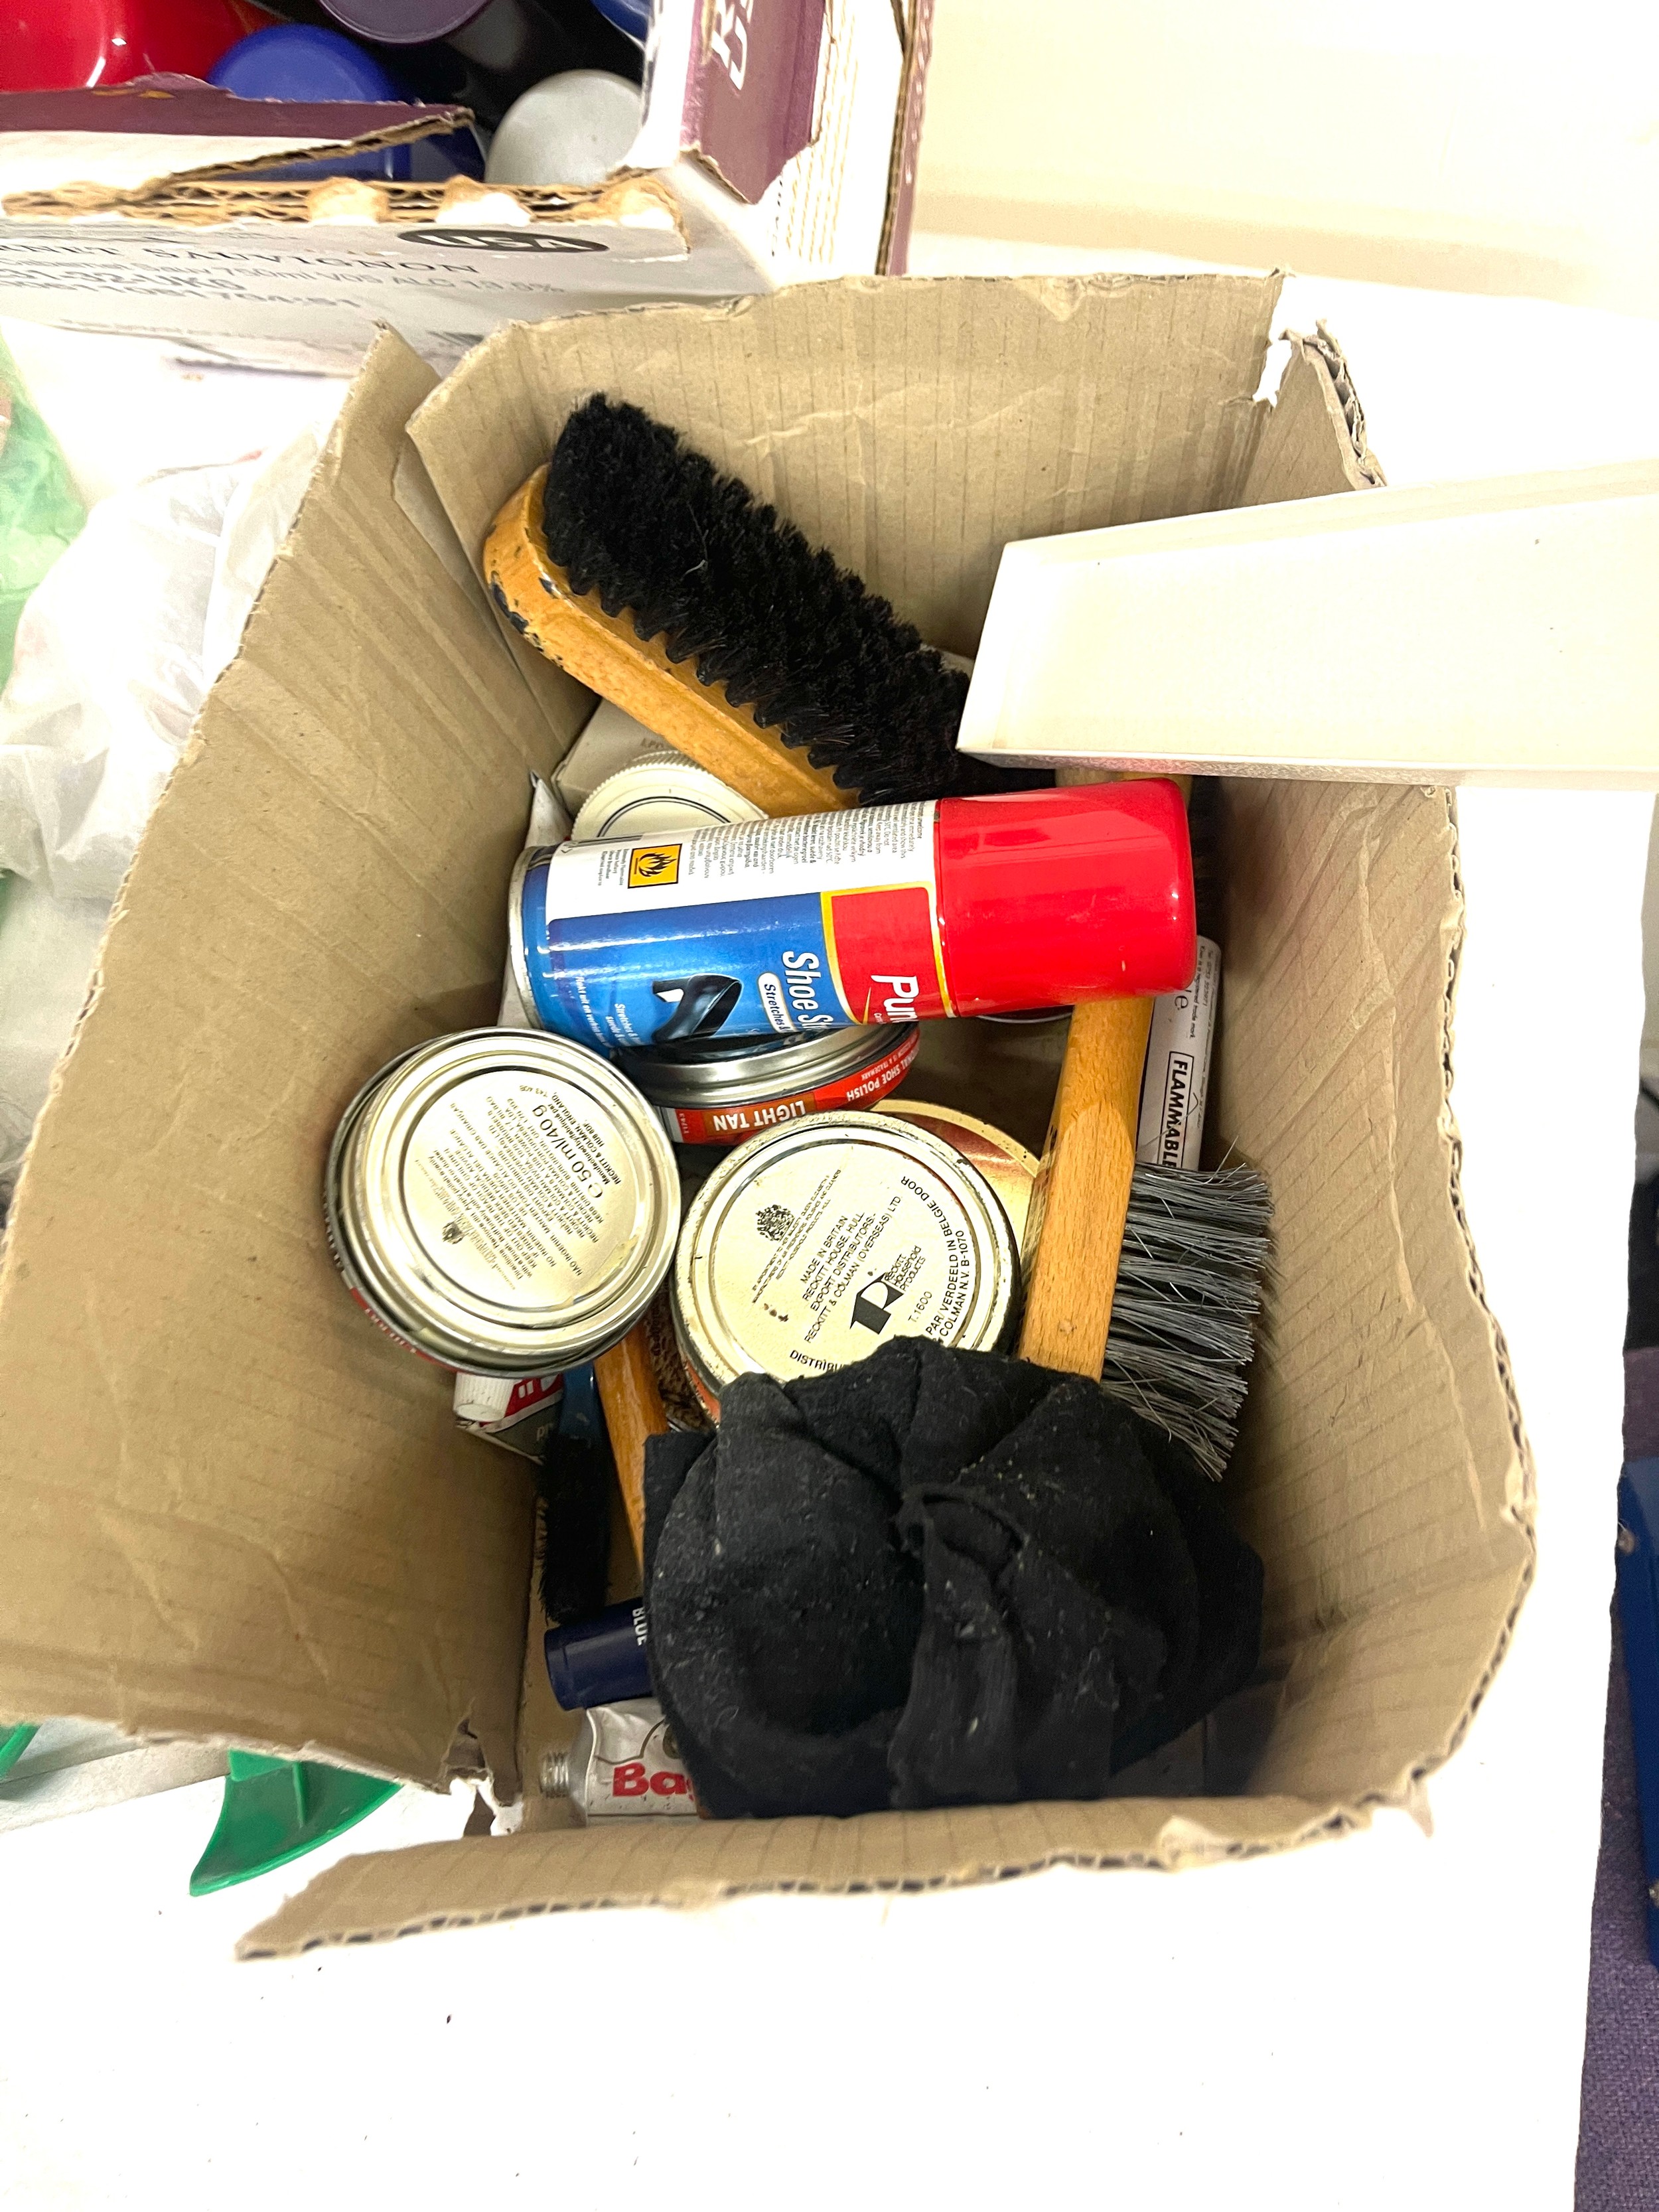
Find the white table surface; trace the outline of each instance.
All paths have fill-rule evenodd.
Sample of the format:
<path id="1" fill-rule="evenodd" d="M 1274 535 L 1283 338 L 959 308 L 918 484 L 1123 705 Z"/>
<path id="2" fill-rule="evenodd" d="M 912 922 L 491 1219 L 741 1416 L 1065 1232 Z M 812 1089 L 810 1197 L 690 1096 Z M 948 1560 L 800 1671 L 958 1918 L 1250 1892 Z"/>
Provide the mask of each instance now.
<path id="1" fill-rule="evenodd" d="M 1480 793 L 1460 808 L 1470 921 L 1457 1012 L 1455 1109 L 1465 1140 L 1465 1194 L 1490 1298 L 1506 1333 L 1539 1476 L 1540 1569 L 1508 1659 L 1457 1757 L 1429 1784 L 1432 1838 L 1402 1815 L 1292 1856 L 1188 1874 L 1054 1874 L 947 1896 L 745 1899 L 700 1913 L 606 1911 L 238 1967 L 234 1937 L 334 1856 L 457 1832 L 465 1804 L 403 1794 L 330 1852 L 218 1897 L 191 1901 L 184 1883 L 216 1817 L 215 1783 L 0 1838 L 0 2167 L 8 2203 L 245 2211 L 447 2198 L 604 2208 L 659 2203 L 1000 2206 L 1038 2197 L 1145 2209 L 1203 2203 L 1237 2212 L 1449 2212 L 1474 2205 L 1565 2212 L 1571 2201 L 1607 1657 L 1634 1079 L 1643 1014 L 1638 918 L 1650 808 L 1643 797 Z M 1306 329 L 1322 313 L 1347 348 L 1377 451 L 1394 483 L 1589 462 L 1648 452 L 1659 326 L 1538 305 L 1303 280 L 1291 286 L 1284 320 Z M 25 332 L 6 329 L 89 489 L 260 436 L 256 385 L 210 372 L 208 392 L 122 342 Z M 1130 258 L 923 239 L 919 269 L 1131 266 Z M 117 348 L 121 377 L 103 375 L 98 349 Z"/>

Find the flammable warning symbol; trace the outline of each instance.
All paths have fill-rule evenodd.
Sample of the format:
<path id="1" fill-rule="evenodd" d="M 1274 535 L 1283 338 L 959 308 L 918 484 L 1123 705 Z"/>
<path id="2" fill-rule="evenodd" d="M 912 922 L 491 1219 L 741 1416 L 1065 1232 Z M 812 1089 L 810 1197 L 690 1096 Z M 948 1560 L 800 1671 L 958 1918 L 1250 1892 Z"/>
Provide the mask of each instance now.
<path id="1" fill-rule="evenodd" d="M 682 847 L 678 843 L 637 847 L 629 854 L 628 886 L 630 890 L 672 885 L 678 882 Z"/>

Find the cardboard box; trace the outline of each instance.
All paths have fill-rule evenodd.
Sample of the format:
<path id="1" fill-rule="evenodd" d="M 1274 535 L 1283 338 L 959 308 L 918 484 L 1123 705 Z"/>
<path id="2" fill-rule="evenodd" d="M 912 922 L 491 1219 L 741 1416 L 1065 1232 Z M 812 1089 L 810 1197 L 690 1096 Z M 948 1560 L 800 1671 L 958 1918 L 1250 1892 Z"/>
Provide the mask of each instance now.
<path id="1" fill-rule="evenodd" d="M 501 331 L 443 386 L 397 337 L 382 338 L 347 404 L 291 537 L 151 824 L 111 926 L 94 996 L 35 1136 L 0 1275 L 0 1712 L 66 1714 L 341 1760 L 429 1784 L 487 1761 L 507 1796 L 558 1725 L 532 1648 L 530 1484 L 511 1457 L 454 1431 L 447 1381 L 363 1322 L 328 1260 L 318 1191 L 334 1121 L 365 1077 L 402 1048 L 494 1016 L 527 769 L 547 774 L 591 702 L 568 678 L 507 648 L 470 566 L 498 503 L 540 462 L 574 402 L 600 387 L 672 421 L 950 647 L 971 652 L 1009 538 L 1341 489 L 1365 480 L 1328 369 L 1298 347 L 1274 404 L 1255 399 L 1276 300 L 1273 281 L 1224 277 L 848 282 L 711 309 L 660 307 Z M 839 1821 L 556 1827 L 343 1862 L 248 1940 L 257 1954 L 598 1902 L 696 1901 L 744 1889 L 935 1887 L 1054 1864 L 1185 1866 L 1335 1835 L 1411 1793 L 1455 1747 L 1503 1651 L 1533 1565 L 1530 1466 L 1504 1356 L 1462 1214 L 1448 1089 L 1461 919 L 1455 812 L 1443 790 L 1262 780 L 1230 787 L 1228 957 L 1212 1126 L 1270 1176 L 1278 1206 L 1277 1273 L 1229 1500 L 1266 1562 L 1273 1723 L 1242 1795 L 969 1808 Z M 1030 1123 L 1044 1112 L 1041 1056 L 1026 1065 Z"/>
<path id="2" fill-rule="evenodd" d="M 752 0 L 665 0 L 653 27 L 638 139 L 621 168 L 602 186 L 490 191 L 465 177 L 443 184 L 274 177 L 297 160 L 416 140 L 454 129 L 455 111 L 243 101 L 200 88 L 0 95 L 0 313 L 88 329 L 179 337 L 245 358 L 353 367 L 382 323 L 445 365 L 501 324 L 651 299 L 712 299 L 765 292 L 778 284 L 902 265 L 928 46 L 891 0 L 804 0 L 756 15 Z"/>

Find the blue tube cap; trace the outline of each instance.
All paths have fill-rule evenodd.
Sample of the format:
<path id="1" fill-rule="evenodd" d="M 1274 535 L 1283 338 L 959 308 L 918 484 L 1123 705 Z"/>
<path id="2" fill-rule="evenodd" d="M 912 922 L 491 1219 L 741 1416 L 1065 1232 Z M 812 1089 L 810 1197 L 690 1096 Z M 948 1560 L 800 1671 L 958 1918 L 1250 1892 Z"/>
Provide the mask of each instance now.
<path id="1" fill-rule="evenodd" d="M 643 1601 L 629 1601 L 609 1607 L 585 1622 L 547 1631 L 544 1641 L 544 1656 L 554 1697 L 565 1711 L 575 1711 L 651 1695 L 652 1688 L 647 1648 L 647 1615 Z"/>

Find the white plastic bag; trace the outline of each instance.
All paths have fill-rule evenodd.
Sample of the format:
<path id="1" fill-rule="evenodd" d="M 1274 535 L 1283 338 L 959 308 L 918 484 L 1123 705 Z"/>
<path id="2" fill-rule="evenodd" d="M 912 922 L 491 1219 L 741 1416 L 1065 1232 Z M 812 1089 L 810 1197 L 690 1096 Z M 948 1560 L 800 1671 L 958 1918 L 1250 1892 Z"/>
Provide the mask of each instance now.
<path id="1" fill-rule="evenodd" d="M 344 397 L 344 386 L 324 392 L 315 419 L 245 471 L 227 508 L 218 546 L 203 641 L 204 688 L 210 685 L 235 656 L 243 630 L 272 563 L 288 536 Z"/>
<path id="2" fill-rule="evenodd" d="M 19 624 L 12 677 L 0 699 L 0 866 L 46 883 L 62 897 L 112 899 L 203 701 L 203 636 L 221 532 L 243 466 L 173 471 L 103 501 L 90 513 L 85 530 L 34 591 Z"/>
<path id="3" fill-rule="evenodd" d="M 84 1004 L 110 907 L 213 680 L 233 657 L 271 562 L 288 534 L 343 395 L 327 392 L 314 421 L 271 453 L 235 465 L 173 471 L 108 498 L 94 509 L 84 532 L 34 592 L 20 623 L 13 675 L 0 699 L 0 1219 L 3 1219 L 36 1117 Z"/>

